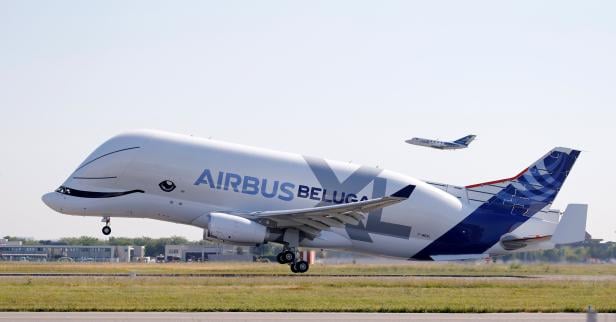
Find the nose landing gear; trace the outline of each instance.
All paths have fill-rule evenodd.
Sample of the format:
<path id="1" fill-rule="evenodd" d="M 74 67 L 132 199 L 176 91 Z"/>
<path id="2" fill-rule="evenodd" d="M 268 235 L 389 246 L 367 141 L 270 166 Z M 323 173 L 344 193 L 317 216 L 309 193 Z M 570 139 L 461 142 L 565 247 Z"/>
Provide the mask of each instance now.
<path id="1" fill-rule="evenodd" d="M 105 222 L 105 226 L 102 229 L 102 233 L 105 235 L 110 235 L 111 231 L 111 229 L 109 225 L 110 221 L 110 217 L 103 217 L 102 222 Z"/>

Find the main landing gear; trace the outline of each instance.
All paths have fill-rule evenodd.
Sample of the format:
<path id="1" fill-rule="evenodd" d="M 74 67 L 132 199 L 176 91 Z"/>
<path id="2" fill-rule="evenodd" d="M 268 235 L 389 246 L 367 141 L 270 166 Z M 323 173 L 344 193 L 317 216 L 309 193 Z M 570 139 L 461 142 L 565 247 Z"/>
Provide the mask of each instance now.
<path id="1" fill-rule="evenodd" d="M 111 231 L 111 229 L 109 225 L 110 221 L 110 217 L 103 217 L 102 222 L 105 222 L 105 226 L 102 229 L 102 233 L 105 235 L 110 235 Z"/>
<path id="2" fill-rule="evenodd" d="M 291 263 L 295 261 L 295 254 L 292 252 L 288 250 L 283 250 L 283 252 L 282 252 L 277 255 L 277 259 L 278 263 L 283 264 Z"/>
<path id="3" fill-rule="evenodd" d="M 283 240 L 284 244 L 283 251 L 277 255 L 277 261 L 281 264 L 289 264 L 290 268 L 293 273 L 304 273 L 308 271 L 309 267 L 309 263 L 303 260 L 299 260 L 298 251 L 297 251 L 299 244 L 299 230 L 292 228 L 287 228 L 284 232 L 283 236 Z"/>
<path id="4" fill-rule="evenodd" d="M 277 255 L 277 259 L 278 263 L 283 264 L 289 264 L 290 268 L 293 273 L 304 273 L 308 271 L 309 267 L 309 263 L 304 260 L 297 260 L 299 256 L 296 256 L 296 252 L 292 251 L 289 249 L 285 248 L 282 252 Z"/>

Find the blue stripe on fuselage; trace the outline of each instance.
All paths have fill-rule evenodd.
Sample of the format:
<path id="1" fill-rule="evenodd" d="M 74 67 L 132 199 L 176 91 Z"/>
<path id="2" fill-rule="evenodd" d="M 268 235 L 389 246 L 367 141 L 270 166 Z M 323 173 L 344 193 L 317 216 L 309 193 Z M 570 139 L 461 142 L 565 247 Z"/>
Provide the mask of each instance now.
<path id="1" fill-rule="evenodd" d="M 514 208 L 511 204 L 495 203 L 486 202 L 462 221 L 418 253 L 412 258 L 419 260 L 431 260 L 431 255 L 457 254 L 481 254 L 491 247 L 500 240 L 501 236 L 509 232 L 530 218 L 529 214 L 534 214 L 543 208 L 547 204 L 543 203 L 535 204 L 530 207 L 525 215 L 516 214 L 512 212 Z"/>

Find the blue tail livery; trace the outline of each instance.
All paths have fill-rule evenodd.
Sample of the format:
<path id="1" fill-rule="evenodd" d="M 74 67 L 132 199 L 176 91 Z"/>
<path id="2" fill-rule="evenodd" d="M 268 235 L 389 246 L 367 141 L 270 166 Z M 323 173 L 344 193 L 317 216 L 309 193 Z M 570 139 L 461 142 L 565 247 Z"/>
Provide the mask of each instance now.
<path id="1" fill-rule="evenodd" d="M 580 151 L 564 148 L 555 148 L 540 159 L 514 177 L 466 186 L 470 200 L 482 202 L 479 206 L 460 222 L 415 255 L 412 259 L 429 259 L 434 255 L 482 254 L 497 243 L 503 235 L 512 231 L 541 210 L 550 206 L 560 190 L 579 155 Z"/>

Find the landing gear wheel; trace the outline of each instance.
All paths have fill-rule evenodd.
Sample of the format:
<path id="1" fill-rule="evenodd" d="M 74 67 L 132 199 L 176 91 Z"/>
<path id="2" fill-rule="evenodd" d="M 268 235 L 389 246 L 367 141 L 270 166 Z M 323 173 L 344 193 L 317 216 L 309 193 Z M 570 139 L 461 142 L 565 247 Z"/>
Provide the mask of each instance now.
<path id="1" fill-rule="evenodd" d="M 109 235 L 111 232 L 111 228 L 108 226 L 104 226 L 102 229 L 102 233 L 105 235 Z"/>
<path id="2" fill-rule="evenodd" d="M 301 260 L 293 264 L 291 270 L 295 273 L 304 273 L 308 271 L 309 267 L 309 263 L 306 261 Z"/>
<path id="3" fill-rule="evenodd" d="M 286 263 L 282 257 L 282 254 L 284 253 L 279 253 L 276 257 L 278 263 L 281 264 L 286 264 Z"/>
<path id="4" fill-rule="evenodd" d="M 288 266 L 290 266 L 290 270 L 294 273 L 298 273 L 298 272 L 295 267 L 295 265 L 296 264 L 292 263 Z"/>
<path id="5" fill-rule="evenodd" d="M 295 258 L 295 254 L 293 252 L 289 251 L 285 251 L 281 253 L 281 259 L 282 259 L 284 263 L 290 263 L 294 262 Z"/>

